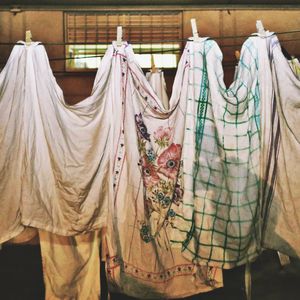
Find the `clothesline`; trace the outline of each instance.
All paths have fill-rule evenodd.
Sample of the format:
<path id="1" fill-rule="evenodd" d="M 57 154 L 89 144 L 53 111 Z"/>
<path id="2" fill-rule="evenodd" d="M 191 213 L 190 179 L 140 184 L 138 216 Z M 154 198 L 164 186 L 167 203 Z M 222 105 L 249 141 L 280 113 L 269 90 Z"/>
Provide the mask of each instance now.
<path id="1" fill-rule="evenodd" d="M 81 44 L 88 45 L 96 45 L 94 44 L 102 45 L 106 45 L 111 42 L 108 41 L 106 42 L 49 42 L 43 43 L 41 44 L 49 46 L 70 45 L 83 45 Z M 151 40 L 147 41 L 143 40 L 142 43 L 146 44 L 151 43 L 170 43 L 181 42 L 185 42 L 189 39 L 184 38 L 186 39 L 165 40 Z M 240 35 L 236 36 L 232 35 L 232 36 L 215 37 L 211 37 L 212 39 L 217 40 L 233 39 L 242 38 L 246 38 L 250 36 L 248 35 Z M 300 29 L 295 30 L 279 32 L 275 32 L 277 36 L 278 35 L 291 34 L 296 33 L 300 33 Z M 18 43 L 4 42 L 0 42 L 0 45 L 19 45 Z M 141 42 L 129 42 L 132 44 L 141 44 Z"/>
<path id="2" fill-rule="evenodd" d="M 65 57 L 49 58 L 50 63 L 51 62 L 56 61 L 64 61 L 78 59 L 97 58 L 102 58 L 104 54 L 102 55 L 85 56 L 77 57 Z M 174 54 L 180 54 L 180 50 L 179 49 L 174 51 L 175 50 L 169 49 L 171 50 L 160 50 L 148 52 L 138 53 L 136 54 L 157 54 L 168 53 L 172 53 L 177 52 Z M 223 62 L 223 67 L 226 68 L 233 68 L 236 61 L 237 60 L 233 60 L 231 61 Z M 220 45 L 221 48 L 229 47 L 233 47 L 231 48 L 242 46 L 240 45 Z M 296 41 L 300 41 L 300 39 L 293 39 L 289 40 L 285 40 L 281 41 L 282 43 L 285 42 Z M 4 62 L 0 62 L 0 66 L 1 66 L 5 65 L 6 61 Z"/>
<path id="3" fill-rule="evenodd" d="M 140 53 L 135 53 L 138 54 L 157 54 L 168 53 L 172 53 L 177 52 L 175 53 L 180 54 L 180 49 L 176 50 L 178 49 L 165 49 L 160 50 L 147 51 Z M 81 56 L 80 58 L 76 57 L 69 57 L 53 58 L 49 58 L 49 61 L 53 61 L 70 60 L 76 59 L 93 58 L 103 57 L 103 55 L 95 55 L 91 56 Z M 239 44 L 237 45 L 220 45 L 221 48 L 232 48 L 241 47 L 242 45 L 243 44 Z M 288 42 L 296 41 L 300 41 L 300 38 L 298 39 L 282 40 L 281 43 Z M 232 66 L 232 64 L 229 65 Z"/>
<path id="4" fill-rule="evenodd" d="M 77 59 L 96 58 L 102 58 L 104 54 L 100 54 L 98 55 L 87 56 L 75 57 L 57 57 L 49 58 L 49 61 L 64 61 Z M 140 53 L 135 53 L 138 54 L 161 54 L 165 53 L 180 54 L 181 50 L 179 49 L 162 49 L 158 50 L 143 51 Z M 242 46 L 242 44 L 232 44 L 228 45 L 220 45 L 221 48 L 237 48 Z M 289 39 L 281 40 L 281 43 L 292 42 L 300 41 L 300 38 L 295 38 L 293 39 Z M 234 67 L 235 60 L 230 62 L 227 62 L 223 63 L 223 67 Z M 277 35 L 280 34 L 287 34 L 299 32 L 300 34 L 300 30 L 292 30 L 294 31 L 289 31 L 276 33 Z M 17 43 L 0 43 L 0 45 L 23 45 L 25 44 Z M 76 45 L 76 43 L 61 43 L 61 45 Z M 46 46 L 53 45 L 55 44 L 53 43 L 41 43 L 41 44 Z M 239 36 L 235 38 L 250 37 L 252 36 L 250 36 Z M 4 62 L 0 62 L 0 65 L 4 65 L 6 63 Z M 98 44 L 102 44 L 107 45 L 107 43 L 96 43 Z M 222 38 L 228 38 L 233 38 L 228 36 Z M 213 39 L 219 39 L 217 38 L 210 38 Z M 90 43 L 86 43 L 87 46 Z M 134 43 L 129 43 L 132 44 L 136 44 Z"/>

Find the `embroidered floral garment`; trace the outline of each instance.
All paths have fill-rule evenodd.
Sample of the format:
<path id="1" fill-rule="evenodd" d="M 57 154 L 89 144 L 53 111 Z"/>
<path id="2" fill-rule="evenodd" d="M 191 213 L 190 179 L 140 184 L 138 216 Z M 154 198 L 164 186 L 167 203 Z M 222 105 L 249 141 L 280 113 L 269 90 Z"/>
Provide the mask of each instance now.
<path id="1" fill-rule="evenodd" d="M 265 202 L 264 208 L 263 245 L 264 247 L 278 250 L 285 254 L 295 257 L 300 257 L 300 187 L 299 183 L 300 171 L 298 166 L 300 162 L 300 130 L 299 126 L 300 114 L 299 106 L 300 104 L 300 81 L 284 56 L 281 50 L 277 37 L 275 37 L 269 42 L 271 61 L 268 62 L 272 67 L 272 74 L 274 91 L 274 95 L 270 100 L 264 104 L 264 117 L 262 121 L 264 132 L 264 141 L 263 154 L 265 158 L 263 166 L 265 174 L 265 183 L 263 191 Z"/>
<path id="2" fill-rule="evenodd" d="M 188 85 L 188 77 L 195 75 L 190 71 L 189 56 L 188 52 L 192 43 L 188 43 L 180 62 L 174 84 L 174 88 L 170 102 L 170 110 L 165 110 L 161 101 L 154 92 L 143 73 L 136 63 L 131 46 L 126 45 L 119 48 L 114 47 L 115 60 L 113 64 L 115 68 L 111 70 L 115 87 L 115 95 L 113 99 L 114 125 L 118 132 L 115 136 L 114 145 L 115 156 L 114 175 L 114 200 L 110 209 L 113 213 L 107 236 L 108 251 L 107 270 L 109 285 L 112 291 L 124 293 L 138 298 L 153 299 L 158 298 L 162 299 L 189 296 L 198 293 L 208 291 L 222 285 L 222 279 L 221 270 L 213 267 L 200 266 L 182 256 L 181 247 L 172 247 L 170 240 L 174 227 L 179 222 L 183 228 L 189 228 L 189 224 L 182 217 L 182 198 L 184 192 L 182 166 L 182 151 L 187 101 L 187 90 L 194 87 Z"/>
<path id="3" fill-rule="evenodd" d="M 194 76 L 190 78 L 189 84 L 195 86 L 199 92 L 196 99 L 193 94 L 188 94 L 189 106 L 186 116 L 185 136 L 183 150 L 184 195 L 183 200 L 185 220 L 191 223 L 188 231 L 179 224 L 178 231 L 186 233 L 185 240 L 179 237 L 172 238 L 173 242 L 183 246 L 184 254 L 191 260 L 201 263 L 208 263 L 213 266 L 228 268 L 243 264 L 254 259 L 260 252 L 260 200 L 259 196 L 260 186 L 260 108 L 261 94 L 259 88 L 259 71 L 262 55 L 267 49 L 262 38 L 250 37 L 243 46 L 235 80 L 227 90 L 223 80 L 222 54 L 217 44 L 209 39 L 202 43 L 195 43 L 190 56 L 194 58 Z"/>

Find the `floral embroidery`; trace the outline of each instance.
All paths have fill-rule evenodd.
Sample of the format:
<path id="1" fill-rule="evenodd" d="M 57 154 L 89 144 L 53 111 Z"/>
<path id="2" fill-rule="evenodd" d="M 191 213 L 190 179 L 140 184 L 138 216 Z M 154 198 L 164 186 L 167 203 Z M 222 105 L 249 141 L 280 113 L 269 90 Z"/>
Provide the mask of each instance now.
<path id="1" fill-rule="evenodd" d="M 150 230 L 149 226 L 144 223 L 142 224 L 141 225 L 140 234 L 143 241 L 146 241 L 144 242 L 149 243 L 153 238 L 151 234 L 150 235 Z"/>
<path id="2" fill-rule="evenodd" d="M 156 156 L 156 155 L 153 150 L 154 149 L 150 149 L 146 151 L 146 154 L 149 161 L 153 162 L 155 160 Z"/>
<path id="3" fill-rule="evenodd" d="M 140 134 L 144 139 L 150 142 L 150 136 L 147 131 L 147 128 L 144 123 L 142 119 L 142 117 L 141 112 L 138 116 L 136 113 L 135 117 L 135 121 Z"/>
<path id="4" fill-rule="evenodd" d="M 144 194 L 145 212 L 146 220 L 139 221 L 139 228 L 141 239 L 147 243 L 151 242 L 155 239 L 160 237 L 160 230 L 169 226 L 173 226 L 173 223 L 177 215 L 176 211 L 182 202 L 183 192 L 181 185 L 181 145 L 173 143 L 171 140 L 173 128 L 160 126 L 153 134 L 149 133 L 147 128 L 140 113 L 135 115 L 138 138 L 138 146 L 141 158 L 139 164 L 141 168 L 144 187 Z M 154 141 L 155 149 L 151 141 L 151 134 Z M 159 240 L 157 245 L 160 245 Z"/>
<path id="5" fill-rule="evenodd" d="M 151 186 L 158 182 L 160 178 L 159 177 L 157 174 L 156 168 L 154 164 L 146 157 L 144 156 L 141 161 L 143 176 L 144 185 L 147 186 Z"/>
<path id="6" fill-rule="evenodd" d="M 159 157 L 157 161 L 159 168 L 158 172 L 159 172 L 170 178 L 175 179 L 177 176 L 180 162 L 181 152 L 181 145 L 172 143 Z"/>
<path id="7" fill-rule="evenodd" d="M 183 196 L 183 192 L 184 192 L 183 190 L 178 183 L 176 183 L 175 188 L 173 199 L 173 202 L 178 206 L 180 203 Z"/>
<path id="8" fill-rule="evenodd" d="M 153 135 L 156 143 L 161 147 L 165 147 L 169 145 L 169 142 L 171 138 L 171 127 L 163 128 L 163 126 L 161 126 L 156 130 Z"/>

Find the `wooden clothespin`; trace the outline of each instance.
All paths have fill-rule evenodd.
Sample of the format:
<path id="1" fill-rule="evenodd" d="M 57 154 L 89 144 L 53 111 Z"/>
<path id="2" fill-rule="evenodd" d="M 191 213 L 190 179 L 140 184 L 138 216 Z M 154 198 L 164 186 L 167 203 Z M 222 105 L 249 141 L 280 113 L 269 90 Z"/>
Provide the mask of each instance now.
<path id="1" fill-rule="evenodd" d="M 28 30 L 27 32 L 26 30 L 25 37 L 25 41 L 26 45 L 30 45 L 32 42 L 32 34 L 30 30 Z"/>
<path id="2" fill-rule="evenodd" d="M 266 34 L 266 32 L 264 28 L 263 24 L 261 20 L 257 20 L 256 23 L 257 33 L 261 36 L 265 36 Z"/>
<path id="3" fill-rule="evenodd" d="M 123 34 L 122 30 L 122 26 L 117 26 L 117 39 L 116 43 L 118 47 L 122 46 L 122 38 Z"/>
<path id="4" fill-rule="evenodd" d="M 236 60 L 239 61 L 240 57 L 240 51 L 236 50 L 235 53 Z"/>
<path id="5" fill-rule="evenodd" d="M 263 24 L 261 20 L 257 20 L 256 22 L 257 34 L 259 37 L 265 38 L 270 36 L 274 34 L 274 32 L 270 32 L 269 30 L 265 30 Z"/>
<path id="6" fill-rule="evenodd" d="M 198 41 L 200 40 L 197 28 L 196 20 L 193 18 L 192 17 L 191 22 L 192 29 L 193 39 L 194 41 Z"/>
<path id="7" fill-rule="evenodd" d="M 151 56 L 151 73 L 153 73 L 157 72 L 157 69 L 155 65 L 154 59 L 154 55 L 152 53 Z"/>

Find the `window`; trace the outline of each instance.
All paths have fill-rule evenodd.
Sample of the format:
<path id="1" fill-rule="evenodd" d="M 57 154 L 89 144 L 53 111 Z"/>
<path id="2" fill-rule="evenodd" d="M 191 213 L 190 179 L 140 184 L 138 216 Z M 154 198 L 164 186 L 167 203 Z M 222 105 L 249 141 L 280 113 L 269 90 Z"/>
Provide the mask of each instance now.
<path id="1" fill-rule="evenodd" d="M 94 13 L 81 13 L 76 12 L 72 13 L 67 12 L 65 18 L 66 63 L 66 70 L 71 71 L 88 70 L 97 68 L 107 48 L 116 37 L 116 29 L 120 24 L 123 28 L 123 39 L 129 41 L 132 45 L 138 61 L 141 67 L 146 68 L 151 67 L 151 56 L 153 55 L 155 66 L 161 68 L 176 68 L 182 45 L 180 41 L 182 38 L 182 14 L 179 12 L 146 12 Z"/>

